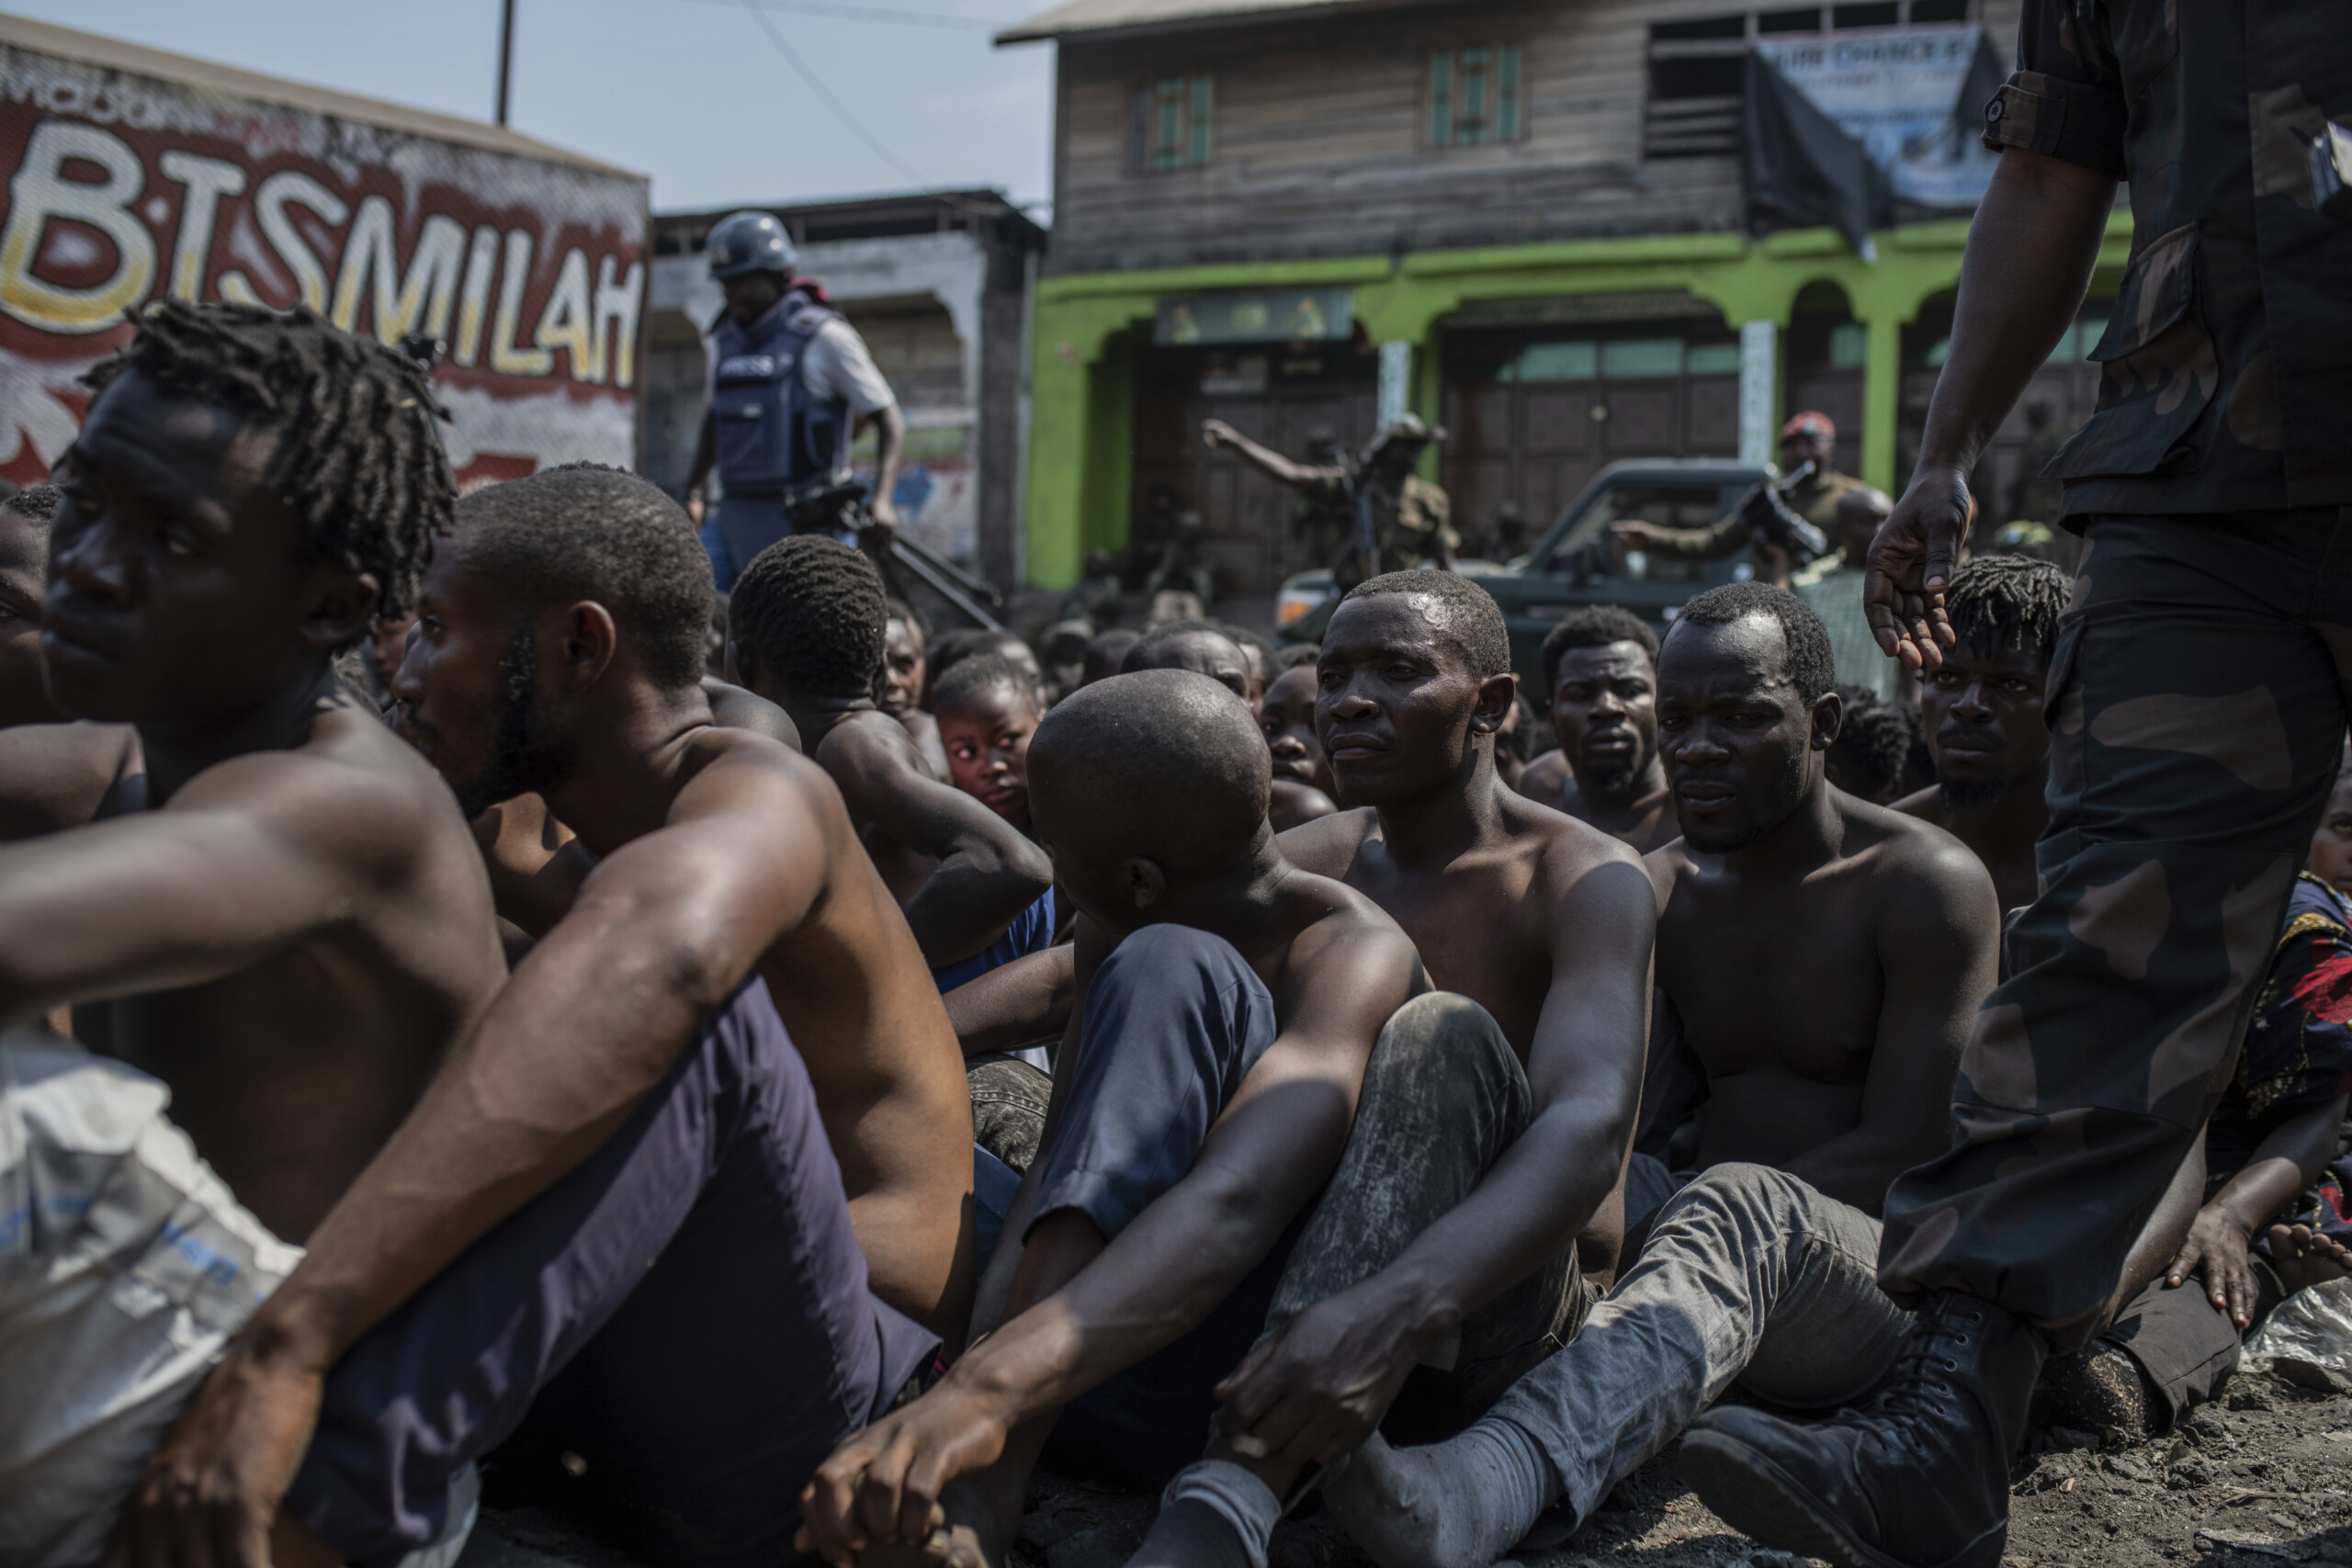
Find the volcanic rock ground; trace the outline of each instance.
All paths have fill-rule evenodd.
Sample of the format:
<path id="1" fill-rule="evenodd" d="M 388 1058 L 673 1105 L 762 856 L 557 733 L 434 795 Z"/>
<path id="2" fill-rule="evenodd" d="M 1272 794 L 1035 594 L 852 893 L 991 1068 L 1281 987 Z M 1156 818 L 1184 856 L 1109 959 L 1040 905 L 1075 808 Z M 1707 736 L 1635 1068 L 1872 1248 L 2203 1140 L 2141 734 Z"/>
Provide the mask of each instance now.
<path id="1" fill-rule="evenodd" d="M 2352 1386 L 2314 1370 L 2293 1369 L 2311 1388 L 2270 1371 L 2239 1373 L 2222 1400 L 2194 1413 L 2172 1432 L 2148 1443 L 2110 1446 L 2091 1434 L 2061 1429 L 2037 1433 L 2013 1472 L 2013 1512 L 2004 1568 L 2132 1568 L 2166 1563 L 2196 1568 L 2275 1568 L 2289 1562 L 2352 1563 Z M 1803 1560 L 1758 1548 L 1711 1515 L 1682 1482 L 1672 1449 L 1619 1486 L 1587 1529 L 1562 1551 L 1523 1556 L 1523 1568 L 1589 1568 L 1599 1563 L 1643 1568 L 1797 1568 Z M 1033 1483 L 1012 1568 L 1120 1568 L 1142 1537 L 1155 1507 L 1153 1499 L 1042 1473 Z M 458 1568 L 632 1568 L 631 1560 L 575 1529 L 560 1512 L 532 1507 L 488 1509 Z M 1372 1568 L 1329 1516 L 1317 1511 L 1277 1529 L 1269 1568 Z"/>

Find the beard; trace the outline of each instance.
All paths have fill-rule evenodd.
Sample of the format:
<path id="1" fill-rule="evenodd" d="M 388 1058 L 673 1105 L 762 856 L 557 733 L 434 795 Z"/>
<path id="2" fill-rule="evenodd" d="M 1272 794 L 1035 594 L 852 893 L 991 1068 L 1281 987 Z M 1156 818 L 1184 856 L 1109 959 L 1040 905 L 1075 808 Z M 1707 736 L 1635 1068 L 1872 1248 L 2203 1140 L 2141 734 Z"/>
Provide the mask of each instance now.
<path id="1" fill-rule="evenodd" d="M 1574 771 L 1579 793 L 1601 803 L 1623 804 L 1629 798 L 1644 774 L 1650 759 L 1631 751 L 1597 759 L 1580 758 Z"/>
<path id="2" fill-rule="evenodd" d="M 556 733 L 537 682 L 536 632 L 527 625 L 517 629 L 502 656 L 500 667 L 501 709 L 491 761 L 481 774 L 461 785 L 452 785 L 462 813 L 470 821 L 495 805 L 526 793 L 542 793 L 562 781 L 571 772 L 575 749 L 569 739 Z"/>
<path id="3" fill-rule="evenodd" d="M 1678 822 L 1690 847 L 1707 853 L 1724 853 L 1747 848 L 1788 818 L 1804 799 L 1809 753 L 1801 749 L 1792 752 L 1778 775 L 1747 797 L 1748 809 L 1740 820 L 1695 826 L 1682 818 L 1678 802 Z"/>
<path id="4" fill-rule="evenodd" d="M 2006 797 L 2011 787 L 2010 780 L 1968 780 L 1939 776 L 1938 784 L 1942 803 L 1949 808 L 1964 812 L 1982 812 L 1991 808 Z"/>

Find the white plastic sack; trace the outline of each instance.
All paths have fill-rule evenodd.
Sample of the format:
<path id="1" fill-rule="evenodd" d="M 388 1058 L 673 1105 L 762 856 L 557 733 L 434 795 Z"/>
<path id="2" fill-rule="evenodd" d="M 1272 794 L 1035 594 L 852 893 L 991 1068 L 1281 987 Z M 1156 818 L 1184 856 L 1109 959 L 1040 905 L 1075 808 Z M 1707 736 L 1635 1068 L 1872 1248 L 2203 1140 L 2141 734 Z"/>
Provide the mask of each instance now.
<path id="1" fill-rule="evenodd" d="M 2245 1350 L 2245 1362 L 2267 1362 L 2276 1359 L 2299 1361 L 2352 1378 L 2352 1278 L 2328 1281 L 2303 1291 L 2284 1301 Z"/>

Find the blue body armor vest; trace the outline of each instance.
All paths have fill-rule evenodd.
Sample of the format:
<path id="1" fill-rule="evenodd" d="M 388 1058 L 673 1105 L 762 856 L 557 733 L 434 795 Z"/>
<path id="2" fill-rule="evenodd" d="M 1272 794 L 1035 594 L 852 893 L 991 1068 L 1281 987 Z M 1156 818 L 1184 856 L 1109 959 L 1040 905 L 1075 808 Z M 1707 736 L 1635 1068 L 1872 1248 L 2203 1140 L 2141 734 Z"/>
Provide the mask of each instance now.
<path id="1" fill-rule="evenodd" d="M 739 325 L 730 314 L 722 314 L 711 333 L 715 362 L 713 414 L 716 431 L 716 461 L 721 485 L 728 495 L 775 495 L 835 473 L 851 417 L 844 398 L 820 399 L 808 392 L 802 373 L 803 355 L 818 331 L 840 314 L 797 293 L 748 330 Z"/>

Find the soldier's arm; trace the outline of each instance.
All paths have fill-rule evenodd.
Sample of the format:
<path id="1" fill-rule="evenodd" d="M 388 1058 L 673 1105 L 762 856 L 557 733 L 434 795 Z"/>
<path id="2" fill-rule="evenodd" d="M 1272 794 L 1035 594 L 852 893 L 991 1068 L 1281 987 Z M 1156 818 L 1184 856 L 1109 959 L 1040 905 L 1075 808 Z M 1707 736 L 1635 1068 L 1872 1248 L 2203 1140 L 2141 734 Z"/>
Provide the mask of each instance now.
<path id="1" fill-rule="evenodd" d="M 1311 488 L 1325 477 L 1322 469 L 1300 464 L 1250 439 L 1223 421 L 1208 420 L 1203 425 L 1204 439 L 1214 449 L 1230 450 L 1245 462 L 1280 482 L 1300 488 Z"/>
<path id="2" fill-rule="evenodd" d="M 2001 154 L 1968 234 L 1949 350 L 1930 402 L 1919 460 L 1905 492 L 1871 547 L 1864 590 L 1866 612 L 1882 649 L 1912 669 L 1933 668 L 1953 638 L 1940 598 L 1967 533 L 1971 513 L 1967 479 L 1996 430 L 2067 327 L 2085 295 L 2124 165 L 2127 107 L 2103 18 L 2050 0 L 2030 0 L 2020 21 L 2018 70 L 1990 106 L 1984 140 Z"/>
<path id="3" fill-rule="evenodd" d="M 1631 547 L 1668 558 L 1710 561 L 1734 553 L 1749 543 L 1754 530 L 1738 508 L 1711 525 L 1698 528 L 1668 527 L 1634 520 L 1612 525 L 1612 531 Z"/>

